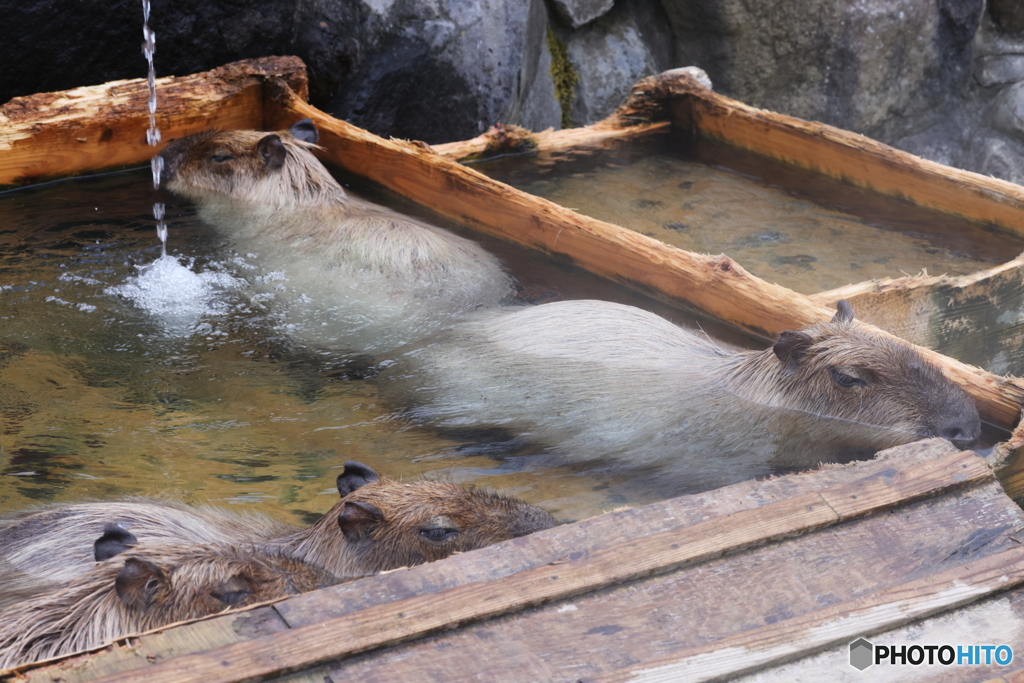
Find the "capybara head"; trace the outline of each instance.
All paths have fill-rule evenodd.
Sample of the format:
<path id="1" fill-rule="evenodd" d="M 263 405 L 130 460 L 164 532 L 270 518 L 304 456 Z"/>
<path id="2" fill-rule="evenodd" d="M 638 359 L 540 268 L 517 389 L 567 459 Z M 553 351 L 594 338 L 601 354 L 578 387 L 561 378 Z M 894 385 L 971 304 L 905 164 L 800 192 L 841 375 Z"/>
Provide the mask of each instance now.
<path id="1" fill-rule="evenodd" d="M 361 572 L 372 573 L 437 560 L 458 552 L 468 551 L 551 527 L 556 523 L 550 514 L 526 502 L 498 494 L 463 488 L 452 483 L 424 481 L 405 483 L 385 479 L 361 463 L 349 461 L 336 483 L 343 498 L 327 516 L 334 518 Z"/>
<path id="2" fill-rule="evenodd" d="M 802 331 L 783 331 L 774 345 L 774 353 L 781 365 L 779 390 L 773 405 L 798 411 L 819 420 L 833 442 L 841 442 L 843 433 L 849 433 L 851 444 L 864 443 L 868 436 L 875 440 L 875 450 L 927 437 L 944 437 L 963 449 L 972 445 L 980 434 L 980 418 L 971 398 L 908 344 L 876 334 L 860 331 L 854 322 L 852 307 L 845 301 L 840 301 L 835 315 L 829 323 L 814 325 Z"/>
<path id="3" fill-rule="evenodd" d="M 336 582 L 332 576 L 297 559 L 256 549 L 207 547 L 177 549 L 164 555 L 150 552 L 143 556 L 128 555 L 116 577 L 114 587 L 118 596 L 125 606 L 146 616 L 147 622 L 164 623 L 214 614 L 231 607 L 241 607 L 316 589 Z"/>
<path id="4" fill-rule="evenodd" d="M 162 161 L 161 186 L 171 191 L 201 204 L 227 200 L 240 200 L 251 203 L 280 207 L 300 205 L 311 206 L 330 204 L 345 196 L 342 189 L 310 151 L 318 140 L 318 132 L 310 119 L 302 119 L 286 131 L 268 132 L 242 130 L 230 131 L 211 130 L 198 133 L 171 142 L 159 155 Z"/>
<path id="5" fill-rule="evenodd" d="M 166 545 L 139 546 L 124 554 L 96 564 L 90 571 L 55 590 L 26 599 L 0 612 L 0 669 L 91 648 L 114 639 L 180 621 L 211 615 L 228 609 L 273 600 L 336 583 L 335 577 L 302 561 L 257 546 L 215 544 L 194 546 Z"/>

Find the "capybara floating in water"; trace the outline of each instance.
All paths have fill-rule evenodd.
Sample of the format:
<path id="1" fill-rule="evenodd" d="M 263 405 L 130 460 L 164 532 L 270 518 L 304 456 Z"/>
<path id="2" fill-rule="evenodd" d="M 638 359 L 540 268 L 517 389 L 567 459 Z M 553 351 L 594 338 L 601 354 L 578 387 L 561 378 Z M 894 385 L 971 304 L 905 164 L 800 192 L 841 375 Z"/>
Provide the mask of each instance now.
<path id="1" fill-rule="evenodd" d="M 964 448 L 980 435 L 980 419 L 971 398 L 908 345 L 859 330 L 848 302 L 841 302 L 833 321 L 782 333 L 772 347 L 763 351 L 729 350 L 641 309 L 602 301 L 579 300 L 488 312 L 454 328 L 448 336 L 405 355 L 403 363 L 379 377 L 383 390 L 403 401 L 415 396 L 413 415 L 438 427 L 464 429 L 503 428 L 575 460 L 602 459 L 630 467 L 655 467 L 678 476 L 680 491 L 712 488 L 776 471 L 867 457 L 879 450 L 927 437 L 945 437 Z"/>
<path id="2" fill-rule="evenodd" d="M 511 297 L 512 282 L 495 258 L 478 245 L 448 231 L 349 195 L 311 153 L 319 136 L 313 123 L 306 118 L 285 131 L 271 133 L 252 131 L 206 131 L 174 141 L 163 150 L 163 187 L 196 203 L 203 220 L 222 232 L 244 258 L 253 258 L 279 303 L 277 310 L 291 334 L 310 343 L 335 349 L 380 352 L 421 337 L 449 323 L 451 318 L 480 307 L 494 306 Z"/>
<path id="3" fill-rule="evenodd" d="M 171 545 L 134 548 L 104 561 L 57 590 L 12 605 L 0 612 L 0 669 L 96 647 L 114 639 L 180 621 L 193 619 L 328 586 L 339 582 L 330 573 L 285 555 L 246 545 L 222 544 L 193 546 Z"/>
<path id="4" fill-rule="evenodd" d="M 242 543 L 307 562 L 343 579 L 440 559 L 456 552 L 468 551 L 553 526 L 556 521 L 545 511 L 521 500 L 444 482 L 418 481 L 405 483 L 382 477 L 366 465 L 349 460 L 336 482 L 342 499 L 316 523 L 304 528 L 275 521 L 261 515 L 243 515 L 216 508 L 139 500 L 74 504 L 22 513 L 0 521 L 0 607 L 45 592 L 94 568 L 101 547 L 110 555 L 151 546 Z"/>

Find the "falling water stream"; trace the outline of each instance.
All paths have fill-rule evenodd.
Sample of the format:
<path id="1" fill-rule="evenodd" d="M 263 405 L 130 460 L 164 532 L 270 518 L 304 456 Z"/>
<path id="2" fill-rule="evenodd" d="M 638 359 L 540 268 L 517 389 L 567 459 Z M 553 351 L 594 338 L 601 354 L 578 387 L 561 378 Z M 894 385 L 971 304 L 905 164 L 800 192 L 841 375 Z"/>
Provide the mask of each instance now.
<path id="1" fill-rule="evenodd" d="M 143 33 L 144 37 L 142 49 L 148 65 L 148 81 L 149 95 L 148 99 L 149 121 L 149 127 L 147 131 L 147 143 L 151 146 L 156 146 L 161 140 L 160 131 L 156 124 L 156 113 L 157 107 L 156 84 L 154 63 L 155 43 L 155 32 L 150 29 L 149 22 L 151 9 L 150 0 L 142 0 L 144 19 Z M 167 226 L 164 221 L 165 207 L 163 203 L 157 201 L 153 206 L 153 215 L 157 223 L 157 235 L 162 245 L 162 257 L 166 257 Z M 163 158 L 155 154 L 151 162 L 154 189 L 159 189 L 163 164 Z"/>

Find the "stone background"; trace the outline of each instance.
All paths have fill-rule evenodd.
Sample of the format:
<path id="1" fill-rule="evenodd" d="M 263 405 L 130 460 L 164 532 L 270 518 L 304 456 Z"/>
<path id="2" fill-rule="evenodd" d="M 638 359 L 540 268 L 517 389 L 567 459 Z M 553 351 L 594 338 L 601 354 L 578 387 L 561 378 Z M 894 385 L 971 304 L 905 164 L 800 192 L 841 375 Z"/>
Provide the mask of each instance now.
<path id="1" fill-rule="evenodd" d="M 151 25 L 157 36 L 156 75 L 183 75 L 251 56 L 296 54 L 309 65 L 313 104 L 378 134 L 436 143 L 471 138 L 500 120 L 536 130 L 593 123 L 610 113 L 639 78 L 676 66 L 698 65 L 708 72 L 717 91 L 756 106 L 844 127 L 941 162 L 1024 183 L 1024 3 L 1016 0 L 720 0 L 240 0 L 153 0 Z M 15 96 L 144 76 L 141 2 L 124 0 L 0 0 L 0 103 Z"/>

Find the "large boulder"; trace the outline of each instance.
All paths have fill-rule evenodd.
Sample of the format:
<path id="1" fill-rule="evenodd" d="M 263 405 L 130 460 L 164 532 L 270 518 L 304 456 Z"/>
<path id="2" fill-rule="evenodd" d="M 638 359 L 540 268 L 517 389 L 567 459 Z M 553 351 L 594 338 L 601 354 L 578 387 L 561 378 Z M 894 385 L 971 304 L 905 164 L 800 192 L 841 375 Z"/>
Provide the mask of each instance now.
<path id="1" fill-rule="evenodd" d="M 573 93 L 571 109 L 564 123 L 576 126 L 592 124 L 611 114 L 629 93 L 632 85 L 643 78 L 676 66 L 672 61 L 672 36 L 666 16 L 656 4 L 639 0 L 619 0 L 612 10 L 588 24 L 572 31 L 555 30 L 555 38 L 565 41 L 567 58 L 578 78 Z"/>
<path id="2" fill-rule="evenodd" d="M 972 41 L 984 7 L 984 0 L 863 0 L 839 3 L 832 0 L 806 0 L 802 2 L 747 2 L 743 0 L 662 0 L 675 36 L 676 62 L 696 65 L 708 72 L 717 90 L 749 104 L 882 137 L 891 137 L 921 128 L 921 119 L 935 120 L 955 104 L 971 74 Z"/>

